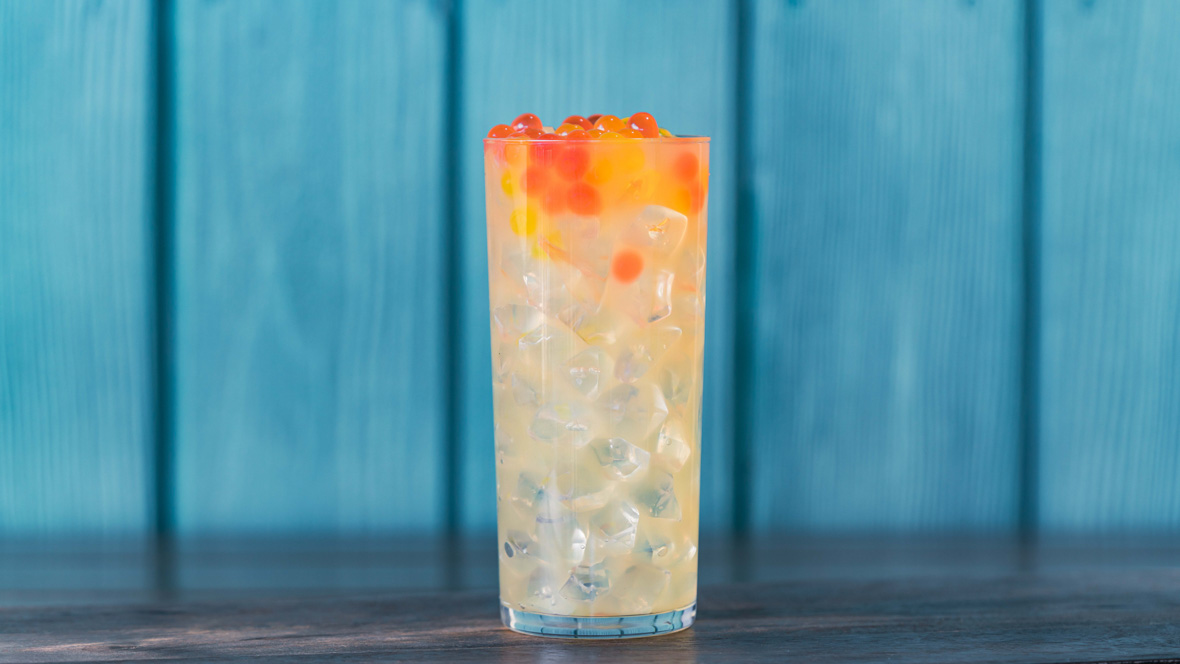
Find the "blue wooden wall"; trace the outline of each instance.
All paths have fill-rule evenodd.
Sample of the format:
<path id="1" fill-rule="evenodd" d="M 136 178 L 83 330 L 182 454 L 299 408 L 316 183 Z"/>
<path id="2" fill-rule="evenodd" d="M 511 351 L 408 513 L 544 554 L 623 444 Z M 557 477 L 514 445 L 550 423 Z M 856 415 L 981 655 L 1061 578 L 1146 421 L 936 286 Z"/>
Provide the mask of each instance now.
<path id="1" fill-rule="evenodd" d="M 824 0 L 735 0 L 572 3 L 558 11 L 538 0 L 45 0 L 0 0 L 0 535 L 283 532 L 368 533 L 489 528 L 494 517 L 480 138 L 489 126 L 527 110 L 551 119 L 571 113 L 649 111 L 674 130 L 713 136 L 702 520 L 707 529 L 830 531 L 1180 530 L 1180 56 L 1180 5 L 1166 0 L 951 0 L 897 3 Z"/>

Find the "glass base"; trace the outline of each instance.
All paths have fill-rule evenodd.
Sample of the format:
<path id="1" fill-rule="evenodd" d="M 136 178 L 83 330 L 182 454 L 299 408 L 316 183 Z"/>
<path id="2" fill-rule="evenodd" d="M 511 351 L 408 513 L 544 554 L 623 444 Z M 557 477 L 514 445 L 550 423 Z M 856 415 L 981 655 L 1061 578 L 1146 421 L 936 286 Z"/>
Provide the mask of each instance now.
<path id="1" fill-rule="evenodd" d="M 562 616 L 527 612 L 512 608 L 501 602 L 501 616 L 503 624 L 510 629 L 525 634 L 561 638 L 588 639 L 614 639 L 644 637 L 671 633 L 687 629 L 695 622 L 696 602 L 682 609 L 656 614 L 620 616 Z"/>

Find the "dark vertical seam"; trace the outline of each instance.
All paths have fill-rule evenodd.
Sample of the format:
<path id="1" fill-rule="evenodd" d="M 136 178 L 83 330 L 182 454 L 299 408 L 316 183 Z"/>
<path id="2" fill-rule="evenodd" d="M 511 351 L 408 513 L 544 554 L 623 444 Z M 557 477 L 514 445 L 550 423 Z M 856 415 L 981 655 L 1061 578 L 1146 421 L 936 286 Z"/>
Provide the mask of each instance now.
<path id="1" fill-rule="evenodd" d="M 1035 534 L 1039 524 L 1038 482 L 1039 478 L 1040 296 L 1041 219 L 1040 198 L 1041 176 L 1041 87 L 1042 83 L 1041 8 L 1039 0 L 1025 0 L 1023 44 L 1025 66 L 1023 118 L 1022 190 L 1022 298 L 1019 505 L 1018 525 L 1021 535 L 1027 537 Z"/>
<path id="2" fill-rule="evenodd" d="M 752 355 L 756 336 L 754 310 L 757 282 L 755 264 L 756 236 L 750 146 L 750 90 L 752 75 L 752 42 L 749 0 L 736 0 L 735 87 L 733 117 L 737 118 L 734 152 L 735 162 L 735 205 L 731 222 L 734 229 L 734 320 L 733 379 L 734 399 L 733 428 L 732 510 L 731 527 L 736 534 L 745 535 L 750 529 L 752 435 L 754 410 L 752 406 L 753 392 Z"/>
<path id="3" fill-rule="evenodd" d="M 461 528 L 461 440 L 462 402 L 461 361 L 463 337 L 460 333 L 463 289 L 461 227 L 462 161 L 461 157 L 462 45 L 461 0 L 449 0 L 444 6 L 446 13 L 444 119 L 442 127 L 444 154 L 442 162 L 444 186 L 444 235 L 441 247 L 442 254 L 440 283 L 449 284 L 444 297 L 443 326 L 445 414 L 444 431 L 445 456 L 444 463 L 444 511 L 447 536 L 457 536 Z"/>
<path id="4" fill-rule="evenodd" d="M 173 111 L 173 20 L 171 0 L 157 0 L 153 4 L 148 37 L 153 49 L 151 62 L 154 99 L 152 170 L 153 180 L 151 225 L 153 326 L 153 486 L 155 559 L 155 584 L 158 592 L 168 594 L 175 586 L 172 543 L 175 535 L 174 472 L 173 369 L 174 316 L 173 233 L 174 216 Z"/>

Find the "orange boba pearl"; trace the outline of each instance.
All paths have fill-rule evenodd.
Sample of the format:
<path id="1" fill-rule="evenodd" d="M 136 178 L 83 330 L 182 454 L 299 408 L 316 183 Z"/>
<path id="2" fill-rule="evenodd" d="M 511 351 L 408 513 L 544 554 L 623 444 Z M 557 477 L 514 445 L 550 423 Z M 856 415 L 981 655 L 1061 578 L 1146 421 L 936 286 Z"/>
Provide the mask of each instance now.
<path id="1" fill-rule="evenodd" d="M 564 120 L 562 124 L 575 124 L 586 130 L 593 128 L 593 123 L 587 119 L 577 115 L 571 115 Z"/>
<path id="2" fill-rule="evenodd" d="M 548 172 L 543 167 L 537 166 L 530 166 L 525 172 L 520 184 L 523 189 L 529 198 L 534 198 L 542 196 L 546 191 L 549 178 Z"/>
<path id="3" fill-rule="evenodd" d="M 555 167 L 560 176 L 568 180 L 576 180 L 582 178 L 590 168 L 590 156 L 588 151 L 585 147 L 578 145 L 568 145 L 555 156 Z"/>
<path id="4" fill-rule="evenodd" d="M 568 133 L 564 136 L 568 140 L 585 140 L 590 138 L 590 132 L 583 130 L 576 130 Z"/>
<path id="5" fill-rule="evenodd" d="M 527 128 L 516 130 L 511 136 L 512 138 L 533 139 L 539 138 L 543 133 L 541 129 L 537 128 Z"/>
<path id="6" fill-rule="evenodd" d="M 554 134 L 543 134 L 535 138 L 537 142 L 529 146 L 529 160 L 530 166 L 534 165 L 541 166 L 549 166 L 553 164 L 557 153 L 561 147 L 559 142 L 562 138 Z"/>
<path id="7" fill-rule="evenodd" d="M 586 181 L 598 185 L 605 184 L 611 180 L 614 174 L 614 165 L 613 161 L 607 158 L 599 158 L 593 164 L 588 171 L 585 176 Z"/>
<path id="8" fill-rule="evenodd" d="M 591 123 L 592 127 L 602 117 L 602 114 L 594 114 L 587 117 L 587 120 Z"/>
<path id="9" fill-rule="evenodd" d="M 543 129 L 543 124 L 537 115 L 530 113 L 524 113 L 517 117 L 512 124 L 512 128 L 517 130 L 528 129 L 535 129 L 539 131 Z"/>
<path id="10" fill-rule="evenodd" d="M 683 181 L 691 181 L 697 178 L 699 173 L 699 159 L 694 153 L 686 151 L 679 154 L 675 159 L 672 165 L 672 173 L 679 179 Z"/>
<path id="11" fill-rule="evenodd" d="M 501 124 L 495 126 L 488 132 L 487 137 L 490 138 L 503 138 L 511 135 L 514 131 L 511 127 Z"/>
<path id="12" fill-rule="evenodd" d="M 621 137 L 628 138 L 644 138 L 644 134 L 639 130 L 631 128 L 624 128 L 618 132 Z"/>
<path id="13" fill-rule="evenodd" d="M 625 123 L 614 115 L 602 115 L 595 123 L 594 128 L 609 132 L 619 132 L 627 128 Z"/>
<path id="14" fill-rule="evenodd" d="M 668 207 L 681 213 L 687 215 L 696 211 L 692 208 L 694 199 L 692 193 L 688 188 L 677 186 L 672 189 L 666 196 L 665 202 Z M 699 210 L 699 204 L 696 209 Z"/>
<path id="15" fill-rule="evenodd" d="M 582 125 L 568 123 L 564 123 L 557 129 L 555 133 L 560 136 L 565 136 L 574 131 L 581 131 L 585 130 L 580 126 Z"/>
<path id="16" fill-rule="evenodd" d="M 689 207 L 692 214 L 698 214 L 704 206 L 707 190 L 704 186 L 698 184 L 690 189 L 690 203 Z"/>
<path id="17" fill-rule="evenodd" d="M 551 186 L 541 195 L 541 206 L 542 210 L 551 216 L 556 216 L 565 212 L 567 208 L 567 190 L 557 182 L 553 182 Z"/>
<path id="18" fill-rule="evenodd" d="M 630 128 L 639 131 L 643 137 L 652 138 L 659 137 L 659 128 L 655 119 L 651 114 L 644 112 L 634 113 L 629 119 L 628 122 Z"/>
<path id="19" fill-rule="evenodd" d="M 615 279 L 625 284 L 635 281 L 643 269 L 643 256 L 637 251 L 630 248 L 623 248 L 616 252 L 611 261 L 611 272 Z"/>
<path id="20" fill-rule="evenodd" d="M 570 187 L 567 197 L 569 209 L 576 214 L 589 216 L 599 214 L 603 207 L 601 196 L 595 187 L 583 182 L 578 182 Z"/>

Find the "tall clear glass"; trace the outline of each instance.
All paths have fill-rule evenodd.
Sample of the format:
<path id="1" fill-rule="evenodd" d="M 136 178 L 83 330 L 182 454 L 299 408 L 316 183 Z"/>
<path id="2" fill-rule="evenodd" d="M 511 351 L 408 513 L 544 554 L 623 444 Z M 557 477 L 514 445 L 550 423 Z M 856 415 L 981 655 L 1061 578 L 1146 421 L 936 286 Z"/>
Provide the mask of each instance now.
<path id="1" fill-rule="evenodd" d="M 700 136 L 604 140 L 485 139 L 485 156 L 501 611 L 506 626 L 530 634 L 585 638 L 616 638 L 673 632 L 691 626 L 695 616 L 699 509 L 700 447 L 709 139 Z"/>

